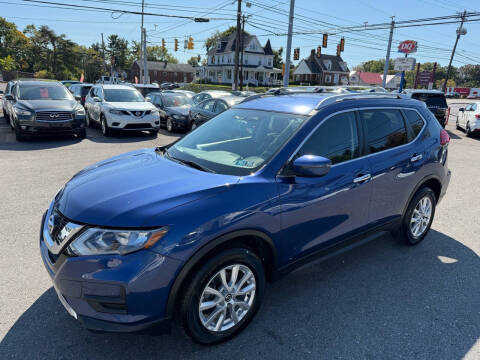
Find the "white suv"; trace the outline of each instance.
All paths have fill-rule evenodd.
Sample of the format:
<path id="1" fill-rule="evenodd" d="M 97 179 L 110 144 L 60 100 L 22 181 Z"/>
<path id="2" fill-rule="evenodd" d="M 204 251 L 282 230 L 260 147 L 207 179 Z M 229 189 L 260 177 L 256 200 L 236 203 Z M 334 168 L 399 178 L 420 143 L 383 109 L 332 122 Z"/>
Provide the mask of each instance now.
<path id="1" fill-rule="evenodd" d="M 85 100 L 86 120 L 87 126 L 91 126 L 94 122 L 100 124 L 103 135 L 110 136 L 113 130 L 140 131 L 149 131 L 152 135 L 157 134 L 160 126 L 160 118 L 158 109 L 144 98 L 135 88 L 125 85 L 109 85 L 97 84 L 91 88 Z"/>
<path id="2" fill-rule="evenodd" d="M 465 108 L 460 108 L 457 115 L 456 125 L 457 129 L 464 129 L 467 136 L 469 137 L 476 133 L 478 134 L 480 131 L 480 102 L 475 102 L 477 103 L 472 103 L 468 104 Z"/>

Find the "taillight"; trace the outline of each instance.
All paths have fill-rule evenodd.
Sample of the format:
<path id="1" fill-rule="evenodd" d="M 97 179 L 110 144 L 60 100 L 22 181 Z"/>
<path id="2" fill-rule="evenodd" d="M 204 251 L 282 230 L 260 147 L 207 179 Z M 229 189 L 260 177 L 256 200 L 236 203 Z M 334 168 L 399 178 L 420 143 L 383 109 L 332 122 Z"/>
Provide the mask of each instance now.
<path id="1" fill-rule="evenodd" d="M 480 119 L 480 114 L 475 114 L 475 118 L 477 119 Z"/>
<path id="2" fill-rule="evenodd" d="M 441 146 L 448 144 L 450 141 L 450 137 L 445 129 L 442 129 L 440 132 L 440 145 L 443 145 Z"/>
<path id="3" fill-rule="evenodd" d="M 85 102 L 86 98 L 85 96 L 82 96 L 81 99 L 82 102 Z"/>

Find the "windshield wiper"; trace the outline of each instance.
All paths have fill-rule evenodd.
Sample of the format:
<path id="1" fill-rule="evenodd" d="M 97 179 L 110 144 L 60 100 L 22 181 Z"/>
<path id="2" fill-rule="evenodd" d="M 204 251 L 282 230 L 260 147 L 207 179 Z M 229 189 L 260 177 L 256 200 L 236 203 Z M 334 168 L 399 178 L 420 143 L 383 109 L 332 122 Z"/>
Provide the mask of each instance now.
<path id="1" fill-rule="evenodd" d="M 193 161 L 192 161 L 176 158 L 170 155 L 167 148 L 158 147 L 156 150 L 162 151 L 164 155 L 165 156 L 173 161 L 192 167 L 205 172 L 215 173 L 216 172 L 208 168 Z"/>

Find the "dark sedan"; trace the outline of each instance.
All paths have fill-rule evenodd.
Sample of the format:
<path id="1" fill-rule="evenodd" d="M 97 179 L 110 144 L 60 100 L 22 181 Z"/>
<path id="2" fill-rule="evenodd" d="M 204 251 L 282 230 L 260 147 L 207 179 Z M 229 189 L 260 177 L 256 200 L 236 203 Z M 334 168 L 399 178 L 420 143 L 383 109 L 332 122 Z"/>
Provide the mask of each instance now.
<path id="1" fill-rule="evenodd" d="M 75 99 L 71 93 L 59 82 L 45 81 L 29 81 L 21 80 L 16 82 L 10 94 L 6 94 L 6 99 L 12 102 L 13 108 L 9 116 L 10 124 L 15 133 L 17 141 L 23 141 L 27 135 L 56 134 L 72 134 L 82 138 L 86 137 L 85 120 L 85 110 Z"/>
<path id="2" fill-rule="evenodd" d="M 151 93 L 147 96 L 147 100 L 154 104 L 159 109 L 160 115 L 160 127 L 165 127 L 170 133 L 177 130 L 190 131 L 189 115 L 190 109 L 193 104 L 192 99 L 184 94 L 173 92 L 154 92 L 156 93 Z"/>
<path id="3" fill-rule="evenodd" d="M 198 104 L 191 108 L 190 113 L 190 127 L 192 130 L 207 121 L 231 107 L 241 102 L 246 99 L 243 97 L 229 95 L 221 98 L 214 98 L 206 100 Z"/>

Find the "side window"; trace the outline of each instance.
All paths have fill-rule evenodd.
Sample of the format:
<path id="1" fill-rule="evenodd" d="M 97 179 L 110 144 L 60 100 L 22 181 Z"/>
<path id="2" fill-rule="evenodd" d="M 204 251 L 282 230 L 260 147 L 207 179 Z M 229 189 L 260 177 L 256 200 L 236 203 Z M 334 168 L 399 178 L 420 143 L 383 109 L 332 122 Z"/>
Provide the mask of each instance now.
<path id="1" fill-rule="evenodd" d="M 162 100 L 162 96 L 158 95 L 156 97 L 155 95 L 154 103 L 157 105 L 162 106 L 163 102 Z"/>
<path id="2" fill-rule="evenodd" d="M 467 107 L 465 109 L 465 111 L 470 111 L 472 106 L 472 104 L 471 104 L 467 105 Z"/>
<path id="3" fill-rule="evenodd" d="M 215 113 L 217 114 L 222 112 L 228 109 L 228 107 L 226 103 L 225 103 L 221 100 L 217 100 L 215 108 Z"/>
<path id="4" fill-rule="evenodd" d="M 406 116 L 407 122 L 410 126 L 412 130 L 413 134 L 413 138 L 416 138 L 420 132 L 424 125 L 424 122 L 417 112 L 413 110 L 404 110 L 404 112 Z"/>
<path id="5" fill-rule="evenodd" d="M 297 154 L 297 156 L 312 155 L 322 156 L 331 160 L 333 165 L 339 163 L 353 159 L 359 156 L 359 145 L 357 127 L 354 112 L 349 112 L 336 115 L 325 121 L 312 135 L 302 147 Z"/>
<path id="6" fill-rule="evenodd" d="M 215 100 L 211 99 L 211 100 L 205 102 L 202 107 L 205 111 L 213 112 L 214 108 Z"/>
<path id="7" fill-rule="evenodd" d="M 380 109 L 378 110 L 364 110 L 359 112 L 360 117 L 365 124 L 366 130 L 366 137 L 368 152 L 373 153 L 386 150 L 408 143 L 407 133 L 403 119 L 399 110 L 386 110 Z"/>
<path id="8" fill-rule="evenodd" d="M 475 103 L 471 105 L 471 111 L 476 111 L 477 109 L 477 104 Z"/>
<path id="9" fill-rule="evenodd" d="M 89 92 L 88 96 L 92 97 L 92 99 L 95 95 L 94 96 L 95 87 L 92 87 Z"/>

